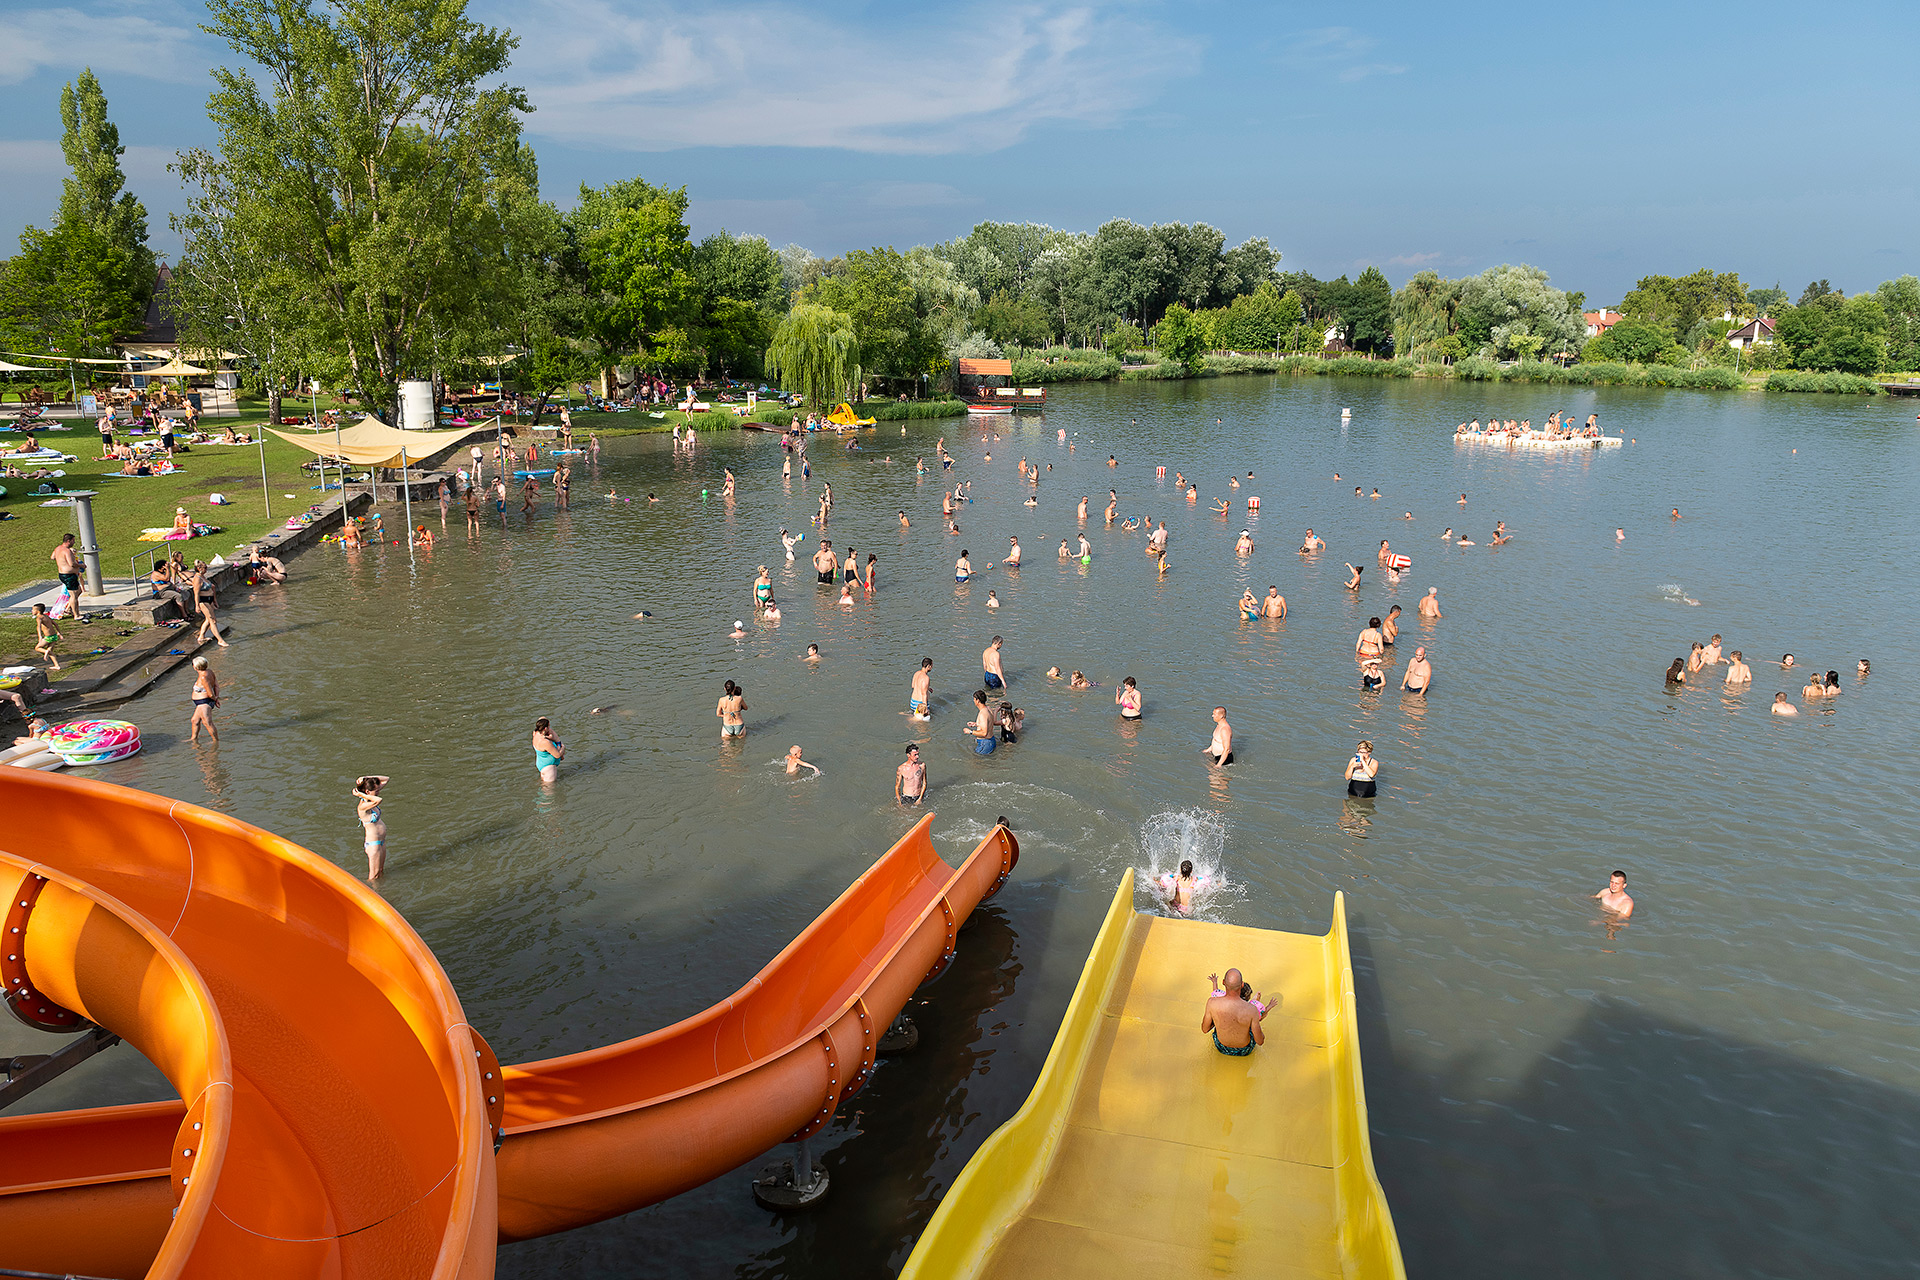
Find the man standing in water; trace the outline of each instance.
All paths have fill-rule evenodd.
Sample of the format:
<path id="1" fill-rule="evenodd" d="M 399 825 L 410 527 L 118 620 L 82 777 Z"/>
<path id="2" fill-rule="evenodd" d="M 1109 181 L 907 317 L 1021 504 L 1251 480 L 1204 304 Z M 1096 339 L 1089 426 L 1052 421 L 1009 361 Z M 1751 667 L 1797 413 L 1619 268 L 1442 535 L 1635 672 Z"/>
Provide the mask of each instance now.
<path id="1" fill-rule="evenodd" d="M 926 772 L 917 744 L 908 744 L 905 749 L 906 759 L 896 770 L 895 796 L 897 802 L 903 805 L 919 805 L 924 798 L 927 786 Z"/>
<path id="2" fill-rule="evenodd" d="M 1427 619 L 1438 619 L 1443 616 L 1437 602 L 1437 587 L 1432 587 L 1421 599 L 1417 607 L 1417 613 L 1420 618 Z"/>
<path id="3" fill-rule="evenodd" d="M 1407 692 L 1420 694 L 1424 698 L 1432 680 L 1432 670 L 1427 658 L 1424 646 L 1417 646 L 1412 661 L 1403 675 L 1402 689 Z"/>
<path id="4" fill-rule="evenodd" d="M 1625 892 L 1626 876 L 1623 871 L 1616 870 L 1611 873 L 1607 887 L 1591 896 L 1600 902 L 1603 908 L 1620 920 L 1625 920 L 1630 917 L 1634 909 L 1633 899 Z"/>
<path id="5" fill-rule="evenodd" d="M 1021 550 L 1017 537 L 1010 537 L 1010 549 L 1003 563 L 1009 568 L 1019 568 L 1021 561 Z"/>
<path id="6" fill-rule="evenodd" d="M 477 535 L 479 529 L 480 505 L 477 487 L 469 483 L 465 495 L 465 506 L 467 522 L 467 529 L 470 536 Z"/>
<path id="7" fill-rule="evenodd" d="M 1164 555 L 1168 544 L 1168 535 L 1164 520 L 1162 520 L 1150 536 L 1148 543 L 1149 554 Z"/>
<path id="8" fill-rule="evenodd" d="M 1203 1033 L 1209 1033 L 1218 1052 L 1224 1055 L 1238 1057 L 1249 1056 L 1256 1045 L 1265 1044 L 1259 1013 L 1252 1004 L 1241 997 L 1243 979 L 1239 969 L 1228 969 L 1220 995 L 1213 995 L 1207 1001 L 1200 1028 Z"/>
<path id="9" fill-rule="evenodd" d="M 1212 712 L 1214 727 L 1209 745 L 1203 749 L 1215 766 L 1223 766 L 1235 763 L 1233 751 L 1233 731 L 1226 717 L 1224 706 L 1216 706 Z"/>
<path id="10" fill-rule="evenodd" d="M 930 722 L 930 687 L 932 659 L 923 657 L 919 668 L 912 677 L 910 687 L 910 704 L 909 713 L 912 719 L 923 722 Z"/>
<path id="11" fill-rule="evenodd" d="M 832 550 L 831 540 L 823 540 L 811 560 L 816 570 L 818 583 L 832 586 L 839 561 Z"/>
<path id="12" fill-rule="evenodd" d="M 1271 619 L 1281 619 L 1286 617 L 1287 611 L 1287 605 L 1284 597 L 1280 595 L 1275 585 L 1270 585 L 1267 597 L 1261 602 L 1260 611 L 1260 616 Z"/>
<path id="13" fill-rule="evenodd" d="M 988 689 L 1000 689 L 1005 687 L 1006 678 L 1001 658 L 1001 650 L 1004 642 L 1001 636 L 995 635 L 982 655 L 983 671 L 983 682 Z"/>

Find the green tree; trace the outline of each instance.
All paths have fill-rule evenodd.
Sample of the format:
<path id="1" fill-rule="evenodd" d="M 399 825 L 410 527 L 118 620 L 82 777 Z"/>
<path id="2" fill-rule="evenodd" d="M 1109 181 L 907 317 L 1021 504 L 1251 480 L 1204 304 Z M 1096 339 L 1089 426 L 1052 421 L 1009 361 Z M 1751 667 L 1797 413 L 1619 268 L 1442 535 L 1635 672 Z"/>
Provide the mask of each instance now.
<path id="1" fill-rule="evenodd" d="M 1623 319 L 1606 331 L 1587 342 L 1581 353 L 1583 362 L 1613 362 L 1652 363 L 1658 361 L 1672 344 L 1672 338 L 1663 326 L 1646 321 Z"/>
<path id="2" fill-rule="evenodd" d="M 1393 343 L 1396 354 L 1422 360 L 1445 359 L 1437 344 L 1455 330 L 1455 313 L 1460 301 L 1461 281 L 1442 279 L 1435 271 L 1427 270 L 1418 273 L 1394 294 L 1392 302 Z"/>
<path id="3" fill-rule="evenodd" d="M 1886 359 L 1888 368 L 1903 371 L 1920 370 L 1920 278 L 1908 273 L 1895 280 L 1883 282 L 1876 291 L 1886 320 Z"/>
<path id="4" fill-rule="evenodd" d="M 1235 297 L 1251 294 L 1265 287 L 1273 287 L 1278 297 L 1279 287 L 1275 272 L 1282 257 L 1280 252 L 1273 250 L 1265 237 L 1255 237 L 1246 240 L 1223 255 L 1218 287 L 1224 296 Z"/>
<path id="5" fill-rule="evenodd" d="M 259 204 L 242 199 L 225 185 L 227 171 L 210 152 L 196 149 L 181 153 L 172 168 L 192 190 L 181 213 L 171 216 L 171 226 L 181 237 L 185 251 L 168 290 L 167 306 L 185 348 L 208 360 L 229 349 L 251 362 L 269 398 L 269 422 L 281 421 L 282 399 L 297 383 L 305 354 L 299 345 L 307 331 L 297 311 L 298 283 L 272 251 L 275 236 L 249 221 L 261 212 Z"/>
<path id="6" fill-rule="evenodd" d="M 1297 305 L 1291 319 L 1273 282 L 1269 279 L 1261 283 L 1254 292 L 1237 296 L 1225 307 L 1198 314 L 1209 321 L 1211 345 L 1217 349 L 1244 350 L 1275 348 L 1281 334 L 1297 322 Z"/>
<path id="7" fill-rule="evenodd" d="M 1352 285 L 1343 314 L 1350 342 L 1356 350 L 1389 355 L 1393 354 L 1392 321 L 1392 288 L 1384 275 L 1377 267 L 1369 266 Z"/>
<path id="8" fill-rule="evenodd" d="M 1290 289 L 1281 297 L 1276 316 L 1277 322 L 1276 340 L 1289 351 L 1299 350 L 1298 332 L 1305 319 L 1306 309 L 1299 292 Z"/>
<path id="9" fill-rule="evenodd" d="M 708 362 L 729 375 L 757 376 L 762 366 L 762 357 L 779 319 L 788 306 L 779 257 L 762 236 L 735 237 L 723 230 L 705 238 L 693 249 L 691 266 L 700 317 L 691 337 Z"/>
<path id="10" fill-rule="evenodd" d="M 138 330 L 143 310 L 128 285 L 129 273 L 126 248 L 85 221 L 59 223 L 50 231 L 29 226 L 20 234 L 20 254 L 0 265 L 0 322 L 10 349 L 36 353 L 56 353 L 70 357 L 105 357 L 116 339 Z"/>
<path id="11" fill-rule="evenodd" d="M 1167 309 L 1155 329 L 1154 338 L 1156 349 L 1166 358 L 1180 364 L 1189 375 L 1199 373 L 1204 366 L 1206 338 L 1193 313 L 1182 303 L 1175 303 Z"/>
<path id="12" fill-rule="evenodd" d="M 1523 358 L 1530 353 L 1546 357 L 1578 354 L 1586 342 L 1583 316 L 1568 294 L 1550 286 L 1547 273 L 1533 266 L 1504 264 L 1463 280 L 1455 314 L 1459 335 L 1467 346 L 1487 356 Z M 1517 340 L 1539 338 L 1538 344 Z"/>
<path id="13" fill-rule="evenodd" d="M 955 264 L 932 249 L 920 245 L 902 255 L 907 280 L 913 291 L 915 312 L 932 340 L 950 356 L 957 357 L 956 346 L 975 332 L 974 321 L 980 306 L 980 294 L 962 279 Z"/>
<path id="14" fill-rule="evenodd" d="M 514 305 L 511 243 L 515 209 L 538 197 L 533 157 L 519 145 L 519 114 L 530 109 L 522 91 L 498 84 L 515 42 L 507 33 L 468 21 L 463 0 L 336 0 L 323 7 L 301 0 L 209 0 L 207 31 L 224 39 L 239 57 L 213 71 L 218 87 L 208 105 L 219 136 L 219 182 L 241 202 L 291 287 L 302 347 L 330 382 L 346 382 L 375 412 L 389 412 L 402 379 L 431 373 L 438 351 L 466 347 L 501 328 L 502 312 Z"/>
<path id="15" fill-rule="evenodd" d="M 1777 285 L 1771 288 L 1750 289 L 1747 296 L 1749 313 L 1756 316 L 1773 316 L 1788 303 L 1789 295 Z"/>
<path id="16" fill-rule="evenodd" d="M 854 251 L 829 266 L 829 272 L 803 292 L 802 297 L 847 316 L 854 325 L 862 368 L 887 377 L 914 378 L 929 372 L 943 350 L 916 310 L 916 294 L 903 256 L 889 247 Z"/>
<path id="17" fill-rule="evenodd" d="M 846 394 L 852 371 L 859 365 L 859 344 L 852 318 L 823 305 L 804 300 L 793 307 L 779 325 L 765 356 L 766 369 L 787 390 L 800 392 L 810 406 L 823 407 Z"/>
<path id="18" fill-rule="evenodd" d="M 1684 338 L 1701 319 L 1717 319 L 1726 314 L 1740 315 L 1748 307 L 1748 291 L 1736 273 L 1717 273 L 1702 269 L 1683 277 L 1644 276 L 1623 300 L 1619 311 L 1626 318 L 1660 325 L 1676 338 Z"/>
<path id="19" fill-rule="evenodd" d="M 1117 325 L 1103 336 L 1103 346 L 1114 358 L 1123 362 L 1128 360 L 1132 352 L 1146 348 L 1146 337 L 1139 327 L 1128 321 Z"/>
<path id="20" fill-rule="evenodd" d="M 1823 278 L 1809 283 L 1803 291 L 1795 306 L 1800 307 L 1806 307 L 1813 304 L 1826 297 L 1835 293 L 1828 280 Z"/>
<path id="21" fill-rule="evenodd" d="M 684 326 L 695 318 L 696 302 L 693 249 L 685 219 L 687 200 L 685 188 L 663 189 L 634 176 L 593 189 L 582 184 L 578 206 L 568 215 L 589 284 L 588 329 L 601 348 L 603 362 L 612 364 L 629 355 L 657 368 L 683 366 L 687 359 Z M 677 330 L 671 342 L 662 342 L 657 335 L 670 328 Z"/>
<path id="22" fill-rule="evenodd" d="M 1038 302 L 1001 293 L 995 295 L 978 310 L 976 319 L 981 329 L 996 343 L 1004 347 L 1036 347 L 1044 345 L 1051 334 L 1050 316 Z"/>
<path id="23" fill-rule="evenodd" d="M 156 259 L 148 245 L 148 216 L 144 204 L 125 188 L 125 176 L 119 160 L 125 149 L 120 143 L 118 129 L 107 116 L 107 100 L 97 78 L 89 67 L 71 84 L 63 86 L 59 102 L 63 125 L 62 150 L 70 172 L 63 185 L 57 221 L 62 224 L 87 224 L 102 235 L 126 256 L 127 286 L 143 309 L 152 293 L 156 278 Z"/>

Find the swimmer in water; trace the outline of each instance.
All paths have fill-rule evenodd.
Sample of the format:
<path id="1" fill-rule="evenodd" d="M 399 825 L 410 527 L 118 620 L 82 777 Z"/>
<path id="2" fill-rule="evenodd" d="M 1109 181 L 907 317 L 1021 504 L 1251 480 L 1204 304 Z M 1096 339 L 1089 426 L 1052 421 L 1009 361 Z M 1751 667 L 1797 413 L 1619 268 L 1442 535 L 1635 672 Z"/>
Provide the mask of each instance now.
<path id="1" fill-rule="evenodd" d="M 1081 671 L 1075 669 L 1069 678 L 1069 688 L 1083 689 L 1095 687 Z"/>
<path id="2" fill-rule="evenodd" d="M 1361 687 L 1363 691 L 1372 692 L 1384 687 L 1384 677 L 1379 660 L 1375 658 L 1369 658 L 1362 665 Z"/>
<path id="3" fill-rule="evenodd" d="M 1452 541 L 1454 536 L 1452 528 L 1448 527 L 1439 538 L 1443 541 Z"/>
<path id="4" fill-rule="evenodd" d="M 912 677 L 910 684 L 910 697 L 909 714 L 913 720 L 921 722 L 930 722 L 930 686 L 933 663 L 931 658 L 924 658 Z"/>
<path id="5" fill-rule="evenodd" d="M 1141 720 L 1143 713 L 1143 696 L 1134 677 L 1128 676 L 1123 679 L 1121 685 L 1117 687 L 1115 701 L 1120 709 L 1119 714 L 1123 720 L 1134 721 Z"/>
<path id="6" fill-rule="evenodd" d="M 822 656 L 817 643 L 808 644 L 807 652 L 803 656 L 803 661 L 814 662 L 819 662 Z"/>
<path id="7" fill-rule="evenodd" d="M 995 590 L 990 589 L 985 603 L 985 607 L 991 609 L 996 609 L 1000 608 L 1000 603 L 997 598 L 997 594 Z"/>
<path id="8" fill-rule="evenodd" d="M 1003 667 L 1001 651 L 1004 643 L 1003 638 L 996 635 L 982 652 L 983 682 L 987 689 L 998 689 L 1006 687 L 1006 674 Z"/>
<path id="9" fill-rule="evenodd" d="M 956 581 L 962 583 L 968 581 L 973 574 L 968 551 L 963 549 L 960 556 L 956 561 L 955 570 Z"/>
<path id="10" fill-rule="evenodd" d="M 1261 616 L 1271 619 L 1284 619 L 1287 614 L 1287 603 L 1285 599 L 1278 591 L 1276 586 L 1270 584 L 1267 596 L 1261 603 Z"/>
<path id="11" fill-rule="evenodd" d="M 1437 619 L 1443 616 L 1439 608 L 1437 600 L 1437 588 L 1429 588 L 1428 593 L 1422 597 L 1416 608 L 1419 617 Z"/>
<path id="12" fill-rule="evenodd" d="M 748 636 L 742 620 L 736 620 L 734 624 L 734 629 L 729 634 L 729 638 L 739 639 Z"/>
<path id="13" fill-rule="evenodd" d="M 1326 548 L 1327 544 L 1314 534 L 1313 530 L 1309 528 L 1306 532 L 1302 547 L 1298 550 L 1300 554 L 1311 554 Z"/>
<path id="14" fill-rule="evenodd" d="M 773 598 L 769 597 L 762 609 L 760 615 L 763 620 L 777 624 L 783 617 L 777 603 Z"/>
<path id="15" fill-rule="evenodd" d="M 1616 542 L 1624 541 L 1625 537 L 1623 528 L 1616 527 Z"/>
<path id="16" fill-rule="evenodd" d="M 1791 653 L 1785 653 L 1778 664 L 1784 668 L 1790 668 L 1795 665 L 1795 659 Z"/>
<path id="17" fill-rule="evenodd" d="M 565 745 L 552 733 L 549 718 L 541 717 L 536 720 L 531 741 L 536 757 L 536 768 L 542 781 L 551 784 L 557 780 L 558 763 L 565 757 Z"/>
<path id="18" fill-rule="evenodd" d="M 1091 549 L 1091 544 L 1084 534 L 1078 536 L 1079 556 L 1083 563 L 1090 559 Z"/>
<path id="19" fill-rule="evenodd" d="M 1161 877 L 1162 892 L 1169 906 L 1180 915 L 1190 916 L 1193 911 L 1193 898 L 1203 880 L 1194 873 L 1193 863 L 1189 860 L 1183 860 L 1177 873 L 1169 873 Z"/>
<path id="20" fill-rule="evenodd" d="M 791 746 L 784 759 L 784 771 L 789 775 L 796 775 L 803 768 L 812 770 L 814 778 L 822 776 L 822 772 L 819 767 L 803 759 L 801 746 L 796 744 Z"/>
<path id="21" fill-rule="evenodd" d="M 1063 560 L 1070 559 L 1072 555 L 1067 540 L 1062 539 L 1058 551 L 1058 558 Z"/>
<path id="22" fill-rule="evenodd" d="M 717 702 L 715 715 L 722 720 L 721 733 L 723 738 L 744 736 L 745 729 L 743 713 L 750 708 L 744 703 L 743 689 L 730 679 L 724 683 L 723 693 Z"/>
<path id="23" fill-rule="evenodd" d="M 898 514 L 899 523 L 901 528 L 906 529 L 910 528 L 910 523 L 903 509 Z"/>
<path id="24" fill-rule="evenodd" d="M 1347 589 L 1357 591 L 1360 585 L 1363 570 L 1348 563 L 1346 566 L 1349 570 L 1351 576 L 1345 585 Z"/>
<path id="25" fill-rule="evenodd" d="M 1231 508 L 1229 502 L 1224 499 L 1217 500 L 1212 509 L 1214 513 L 1223 516 L 1229 513 Z"/>
<path id="26" fill-rule="evenodd" d="M 1728 671 L 1725 678 L 1725 685 L 1734 685 L 1751 682 L 1751 672 L 1749 667 L 1744 663 L 1741 651 L 1735 650 L 1729 656 Z"/>
<path id="27" fill-rule="evenodd" d="M 905 805 L 918 805 L 924 798 L 927 787 L 926 769 L 921 760 L 918 745 L 909 743 L 905 748 L 906 760 L 896 769 L 895 802 Z"/>
<path id="28" fill-rule="evenodd" d="M 1610 874 L 1608 886 L 1590 896 L 1601 903 L 1601 907 L 1623 922 L 1633 914 L 1634 901 L 1626 892 L 1626 876 L 1623 871 L 1615 870 Z"/>
<path id="29" fill-rule="evenodd" d="M 838 603 L 843 606 L 852 606 L 855 602 L 853 595 L 853 581 L 843 583 Z"/>
<path id="30" fill-rule="evenodd" d="M 1461 493 L 1457 501 L 1457 505 L 1467 505 L 1467 496 L 1465 493 Z"/>
<path id="31" fill-rule="evenodd" d="M 1250 588 L 1245 589 L 1239 602 L 1239 606 L 1243 619 L 1249 621 L 1255 620 L 1259 616 L 1260 605 Z"/>
<path id="32" fill-rule="evenodd" d="M 1665 674 L 1666 682 L 1671 685 L 1685 684 L 1686 676 L 1686 665 L 1684 659 L 1676 658 Z"/>
<path id="33" fill-rule="evenodd" d="M 1771 715 L 1794 716 L 1798 714 L 1798 709 L 1788 702 L 1786 692 L 1777 692 L 1774 696 L 1774 702 L 1770 709 Z"/>

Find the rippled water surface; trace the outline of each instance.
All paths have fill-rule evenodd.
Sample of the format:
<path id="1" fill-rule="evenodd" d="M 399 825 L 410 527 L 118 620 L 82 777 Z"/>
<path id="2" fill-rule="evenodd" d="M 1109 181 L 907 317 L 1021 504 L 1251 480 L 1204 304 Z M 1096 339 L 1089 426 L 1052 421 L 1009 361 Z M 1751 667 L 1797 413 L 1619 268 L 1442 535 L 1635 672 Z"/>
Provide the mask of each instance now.
<path id="1" fill-rule="evenodd" d="M 903 742 L 926 743 L 937 845 L 957 858 L 1004 813 L 1024 843 L 1020 871 L 963 938 L 958 963 L 917 998 L 922 1048 L 887 1064 L 825 1136 L 832 1202 L 812 1218 L 777 1218 L 753 1206 L 743 1169 L 668 1203 L 590 1229 L 502 1250 L 501 1275 L 883 1277 L 898 1268 L 945 1187 L 1032 1085 L 1119 873 L 1165 866 L 1192 830 L 1221 881 L 1205 913 L 1241 924 L 1324 932 L 1335 889 L 1349 895 L 1375 1156 L 1416 1276 L 1912 1276 L 1920 1243 L 1920 1031 L 1916 1031 L 1914 587 L 1920 464 L 1912 402 L 1646 391 L 1239 379 L 1062 389 L 1043 419 L 884 427 L 855 455 L 818 442 L 812 480 L 782 486 L 773 436 L 713 436 L 689 463 L 661 436 L 613 441 L 570 512 L 455 537 L 411 565 L 403 549 L 305 554 L 290 584 L 236 604 L 234 646 L 214 658 L 226 695 L 220 748 L 186 744 L 187 681 L 173 680 L 129 708 L 150 748 L 96 775 L 214 806 L 361 867 L 350 776 L 391 773 L 388 895 L 428 940 L 501 1058 L 518 1061 L 617 1040 L 697 1012 L 746 979 L 912 823 L 889 795 Z M 844 609 L 783 560 L 777 530 L 806 528 L 822 481 L 835 487 L 834 543 L 879 556 L 879 591 Z M 1559 408 L 1637 441 L 1608 452 L 1519 452 L 1453 443 L 1452 425 L 1469 416 L 1544 417 Z M 1429 700 L 1361 693 L 1351 655 L 1356 632 L 1397 600 L 1409 613 L 1389 689 L 1416 643 L 1429 644 L 1437 679 Z M 1028 728 L 1020 743 L 979 761 L 959 732 L 985 643 L 997 632 Z M 1717 631 L 1754 666 L 1751 690 L 1663 688 L 1663 668 Z M 151 1075 L 109 1054 L 35 1100 L 43 1107 L 150 1095 Z M 973 491 L 956 539 L 940 527 L 941 476 L 913 472 L 943 433 Z M 1107 488 L 1171 532 L 1170 572 L 1157 581 L 1139 534 L 1101 524 Z M 1776 662 L 1841 671 L 1844 695 L 1783 720 L 1766 705 L 1803 682 Z M 770 564 L 786 620 L 730 641 L 759 563 Z M 542 713 L 570 745 L 561 785 L 542 792 L 527 737 Z M 1377 801 L 1347 801 L 1339 775 L 1362 736 L 1383 762 Z M 1606 928 L 1589 897 L 1620 866 L 1640 907 L 1627 928 Z M 911 669 L 933 657 L 937 715 L 929 732 L 902 716 Z M 750 733 L 722 745 L 712 709 L 726 678 L 745 686 Z M 1200 755 L 1218 702 L 1235 725 L 1237 766 L 1210 770 Z M 1018 534 L 1027 566 L 955 588 L 952 558 L 998 561 Z M 1092 496 L 1091 564 L 1056 559 L 1080 494 Z M 1285 622 L 1241 623 L 1237 595 L 1273 584 L 1289 599 Z M 1144 723 L 1119 723 L 1111 686 L 1131 673 L 1146 692 Z M 1415 561 L 1397 589 L 1374 564 L 1382 537 Z M 774 763 L 796 741 L 825 777 L 792 781 Z M 1077 692 L 1043 678 L 1049 665 L 1082 669 L 1101 687 Z M 1014 470 L 1022 455 L 1044 468 L 1035 509 Z M 1210 501 L 1252 493 L 1263 510 L 1215 517 Z M 1410 615 L 1431 586 L 1447 616 L 1426 626 Z M 1313 559 L 1294 553 L 1308 525 L 1332 545 Z M 721 466 L 741 475 L 738 501 L 718 499 Z M 1358 596 L 1343 590 L 1346 560 L 1368 567 Z M 1199 481 L 1194 505 L 1173 490 L 1176 469 Z M 1486 546 L 1496 519 L 1516 538 Z"/>

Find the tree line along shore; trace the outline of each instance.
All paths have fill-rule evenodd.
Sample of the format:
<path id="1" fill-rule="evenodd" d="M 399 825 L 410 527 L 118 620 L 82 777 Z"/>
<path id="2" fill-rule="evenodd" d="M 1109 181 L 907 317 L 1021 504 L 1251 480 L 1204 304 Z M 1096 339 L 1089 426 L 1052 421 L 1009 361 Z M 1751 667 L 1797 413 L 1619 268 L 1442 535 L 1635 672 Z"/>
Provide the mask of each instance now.
<path id="1" fill-rule="evenodd" d="M 621 376 L 663 383 L 778 380 L 818 404 L 868 386 L 885 397 L 933 398 L 951 385 L 959 358 L 1014 356 L 1017 382 L 1258 372 L 1869 392 L 1877 375 L 1920 369 L 1920 278 L 1905 274 L 1850 296 L 1821 279 L 1794 296 L 1718 271 L 1643 276 L 1618 303 L 1590 310 L 1585 293 L 1556 288 L 1541 267 L 1508 263 L 1457 279 L 1422 270 L 1395 289 L 1378 266 L 1329 280 L 1281 268 L 1281 253 L 1263 236 L 1232 245 L 1210 224 L 1111 219 L 1090 232 L 990 220 L 942 244 L 858 249 L 828 257 L 726 229 L 696 239 L 688 224 L 689 192 L 634 177 L 577 189 L 566 209 L 544 196 L 522 122 L 536 104 L 503 82 L 517 41 L 454 6 L 424 25 L 402 6 L 291 7 L 260 0 L 209 0 L 207 29 L 233 49 L 206 102 L 216 144 L 180 152 L 171 168 L 189 194 L 170 222 L 185 250 L 164 272 L 148 242 L 148 210 L 127 186 L 104 86 L 90 69 L 60 92 L 68 175 L 49 227 L 28 227 L 0 269 L 0 340 L 19 363 L 53 362 L 43 387 L 120 373 L 103 364 L 164 328 L 177 355 L 225 364 L 270 405 L 320 383 L 387 417 L 409 378 L 543 398 L 584 383 L 612 395 Z"/>

